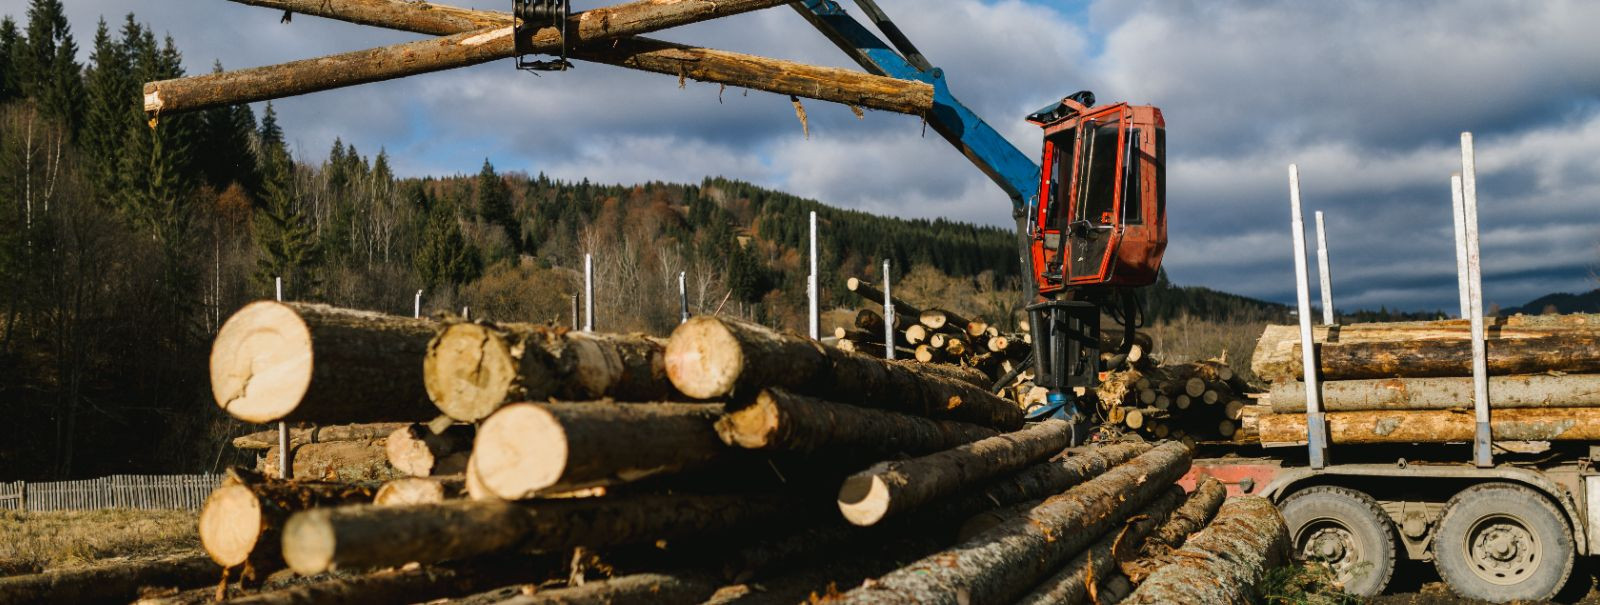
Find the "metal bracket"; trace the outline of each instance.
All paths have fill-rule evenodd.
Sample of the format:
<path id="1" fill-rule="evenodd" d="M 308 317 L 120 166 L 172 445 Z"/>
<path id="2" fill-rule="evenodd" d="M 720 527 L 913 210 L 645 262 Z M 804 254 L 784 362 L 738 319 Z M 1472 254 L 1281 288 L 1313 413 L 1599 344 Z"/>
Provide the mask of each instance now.
<path id="1" fill-rule="evenodd" d="M 572 68 L 573 64 L 567 59 L 568 51 L 567 25 L 570 15 L 570 6 L 567 0 L 513 0 L 513 26 L 517 34 L 515 38 L 518 49 L 515 66 L 519 70 L 535 72 L 544 71 L 562 71 Z M 561 35 L 561 51 L 555 60 L 531 60 L 524 58 L 531 53 L 522 47 L 526 36 L 523 35 L 546 25 L 557 29 Z"/>

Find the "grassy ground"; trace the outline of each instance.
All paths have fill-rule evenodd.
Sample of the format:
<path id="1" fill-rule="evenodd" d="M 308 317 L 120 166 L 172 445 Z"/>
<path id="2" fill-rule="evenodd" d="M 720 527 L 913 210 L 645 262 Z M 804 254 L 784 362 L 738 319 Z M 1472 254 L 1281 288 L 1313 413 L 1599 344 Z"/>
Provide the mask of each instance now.
<path id="1" fill-rule="evenodd" d="M 31 572 L 46 569 L 75 566 L 106 558 L 125 557 L 137 558 L 201 553 L 196 524 L 196 513 L 192 511 L 157 511 L 114 509 L 93 511 L 31 512 L 0 511 L 0 575 Z"/>

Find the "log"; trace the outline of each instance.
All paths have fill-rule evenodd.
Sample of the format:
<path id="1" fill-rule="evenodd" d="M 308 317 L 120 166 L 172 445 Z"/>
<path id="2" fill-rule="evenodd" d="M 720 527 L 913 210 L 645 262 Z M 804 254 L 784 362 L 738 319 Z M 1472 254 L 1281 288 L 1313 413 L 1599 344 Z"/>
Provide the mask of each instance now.
<path id="1" fill-rule="evenodd" d="M 872 342 L 863 342 L 846 339 L 837 341 L 836 346 L 839 350 L 852 353 L 856 353 L 878 359 L 884 359 L 886 356 L 886 349 L 881 344 Z"/>
<path id="2" fill-rule="evenodd" d="M 940 309 L 928 309 L 918 315 L 919 322 L 933 330 L 953 330 L 966 333 L 970 326 L 969 320 L 951 311 Z"/>
<path id="3" fill-rule="evenodd" d="M 1471 442 L 1475 434 L 1475 420 L 1471 409 L 1463 410 L 1418 410 L 1343 412 L 1330 412 L 1325 415 L 1330 442 L 1337 444 Z M 1494 441 L 1583 441 L 1600 439 L 1600 408 L 1514 408 L 1492 411 L 1491 416 L 1491 431 Z M 1301 443 L 1307 438 L 1304 414 L 1264 414 L 1256 422 L 1260 443 L 1273 445 Z"/>
<path id="4" fill-rule="evenodd" d="M 895 364 L 826 347 L 799 336 L 781 334 L 755 324 L 724 318 L 700 316 L 687 321 L 674 331 L 666 352 L 667 374 L 683 394 L 699 399 L 752 397 L 764 388 L 779 387 L 832 401 L 862 405 L 1012 430 L 1022 425 L 1022 410 L 1015 404 L 991 394 L 986 388 L 944 377 L 917 364 Z"/>
<path id="5" fill-rule="evenodd" d="M 579 547 L 594 548 L 675 538 L 712 531 L 727 531 L 793 516 L 798 506 L 791 497 L 744 494 L 726 495 L 676 494 L 612 498 L 582 498 L 523 502 L 458 500 L 438 504 L 386 507 L 366 505 L 315 509 L 292 516 L 283 534 L 284 558 L 296 572 L 307 575 L 334 569 L 401 565 L 413 561 L 427 563 L 523 549 L 550 551 Z"/>
<path id="6" fill-rule="evenodd" d="M 1235 399 L 1227 402 L 1224 406 L 1224 418 L 1230 420 L 1239 421 L 1243 416 L 1244 409 L 1250 405 L 1245 400 Z"/>
<path id="7" fill-rule="evenodd" d="M 342 441 L 291 446 L 290 454 L 292 479 L 356 482 L 365 481 L 374 482 L 397 478 L 403 474 L 389 464 L 384 438 L 368 441 Z M 279 450 L 273 446 L 261 458 L 256 469 L 271 477 L 279 478 Z"/>
<path id="8" fill-rule="evenodd" d="M 217 405 L 239 420 L 255 423 L 280 421 L 331 424 L 356 422 L 429 420 L 436 415 L 416 370 L 437 327 L 433 322 L 315 304 L 256 301 L 243 307 L 225 322 L 214 340 L 209 365 L 212 390 Z"/>
<path id="9" fill-rule="evenodd" d="M 990 338 L 990 336 L 987 332 L 991 326 L 981 318 L 976 318 L 968 321 L 966 328 L 966 334 L 974 339 Z"/>
<path id="10" fill-rule="evenodd" d="M 394 506 L 416 504 L 432 504 L 466 496 L 464 475 L 447 476 L 407 477 L 385 482 L 374 495 L 372 504 L 384 506 Z"/>
<path id="11" fill-rule="evenodd" d="M 275 479 L 241 469 L 230 469 L 225 479 L 208 497 L 198 517 L 198 531 L 202 547 L 217 565 L 232 568 L 249 562 L 250 568 L 245 572 L 263 578 L 272 571 L 283 567 L 279 538 L 283 525 L 292 514 L 315 507 L 367 502 L 373 500 L 374 488 L 367 484 L 346 484 Z"/>
<path id="12" fill-rule="evenodd" d="M 217 582 L 221 574 L 215 564 L 202 555 L 138 561 L 128 561 L 0 578 L 0 605 L 46 605 L 51 604 L 74 605 L 96 603 L 127 603 L 137 598 L 142 590 L 153 588 L 185 588 Z"/>
<path id="13" fill-rule="evenodd" d="M 474 457 L 469 455 L 467 466 L 463 479 L 465 491 L 468 498 L 475 501 L 496 500 L 502 500 L 498 496 L 489 491 L 483 484 L 482 480 L 476 469 L 476 461 Z"/>
<path id="14" fill-rule="evenodd" d="M 586 582 L 581 585 L 542 590 L 501 601 L 495 605 L 554 605 L 603 603 L 609 605 L 652 605 L 660 603 L 698 603 L 708 600 L 722 584 L 707 576 L 690 574 L 637 573 L 602 580 Z"/>
<path id="15" fill-rule="evenodd" d="M 934 364 L 936 363 L 943 364 L 950 358 L 943 350 L 935 348 L 929 344 L 921 344 L 916 346 L 914 354 L 917 361 L 921 363 Z"/>
<path id="16" fill-rule="evenodd" d="M 875 76 L 852 70 L 815 66 L 721 50 L 691 47 L 642 37 L 620 38 L 602 44 L 568 49 L 568 57 L 720 84 L 920 116 L 932 109 L 933 86 L 922 82 Z M 505 13 L 467 9 L 412 0 L 344 0 L 335 4 L 320 0 L 232 0 L 240 3 L 431 35 L 447 35 L 511 24 L 510 16 Z"/>
<path id="17" fill-rule="evenodd" d="M 1400 322 L 1355 324 L 1332 327 L 1319 326 L 1313 327 L 1313 341 L 1319 343 L 1333 342 L 1346 344 L 1422 340 L 1470 340 L 1470 326 L 1466 319 L 1429 322 Z M 1493 340 L 1539 338 L 1562 334 L 1592 336 L 1600 334 L 1600 315 L 1571 314 L 1567 315 L 1518 316 L 1506 318 L 1486 318 L 1486 338 Z M 1260 370 L 1268 365 L 1299 364 L 1301 359 L 1292 347 L 1300 343 L 1299 325 L 1269 325 L 1263 331 L 1252 356 L 1251 367 L 1266 381 Z"/>
<path id="18" fill-rule="evenodd" d="M 882 305 L 885 297 L 883 292 L 864 280 L 852 277 L 847 280 L 847 289 L 859 295 L 866 300 Z M 897 316 L 903 315 L 907 320 L 920 317 L 922 311 L 918 308 L 911 305 L 897 298 L 892 298 L 891 302 Z M 897 326 L 899 321 L 897 317 Z"/>
<path id="19" fill-rule="evenodd" d="M 147 113 L 179 112 L 267 100 L 483 63 L 527 53 L 557 54 L 563 46 L 563 33 L 555 27 L 543 27 L 533 32 L 516 32 L 508 23 L 496 25 L 431 39 L 280 64 L 144 84 L 144 108 Z M 638 0 L 634 2 L 571 14 L 566 25 L 567 45 L 572 48 L 779 5 L 781 0 Z"/>
<path id="20" fill-rule="evenodd" d="M 936 553 L 841 595 L 840 603 L 1000 603 L 1014 600 L 1066 560 L 1170 487 L 1189 467 L 1190 451 L 1180 444 L 1168 443 L 1157 447 L 1128 462 L 1046 501 L 1022 518 L 1006 523 L 955 547 Z"/>
<path id="21" fill-rule="evenodd" d="M 716 421 L 715 429 L 724 444 L 751 450 L 808 454 L 843 452 L 884 455 L 902 454 L 919 455 L 948 449 L 997 435 L 996 430 L 972 424 L 928 419 L 916 416 L 830 402 L 777 389 L 769 389 L 762 392 L 751 405 L 729 411 Z"/>
<path id="22" fill-rule="evenodd" d="M 1074 557 L 1059 571 L 1036 587 L 1027 595 L 1018 601 L 1019 605 L 1080 604 L 1091 601 L 1089 588 L 1101 579 L 1109 577 L 1117 568 L 1117 563 L 1136 556 L 1142 543 L 1151 532 L 1174 512 L 1184 500 L 1183 488 L 1173 485 L 1157 497 L 1137 515 L 1128 519 L 1123 527 L 1111 529 L 1096 542 Z"/>
<path id="23" fill-rule="evenodd" d="M 1473 409 L 1473 379 L 1469 377 L 1442 377 L 1438 378 L 1397 378 L 1321 382 L 1323 410 L 1328 411 L 1351 411 Z M 1555 407 L 1600 407 L 1600 375 L 1536 375 L 1494 376 L 1489 378 L 1490 406 L 1495 409 Z M 1270 403 L 1273 411 L 1279 413 L 1301 413 L 1305 407 L 1305 388 L 1300 381 L 1274 383 L 1270 391 Z"/>
<path id="24" fill-rule="evenodd" d="M 377 439 L 386 437 L 396 430 L 406 425 L 406 423 L 371 423 L 322 426 L 314 426 L 310 428 L 290 429 L 290 445 L 296 446 L 308 443 L 343 441 L 361 441 Z M 257 432 L 234 438 L 232 444 L 236 449 L 266 450 L 278 445 L 279 430 L 275 427 L 269 430 Z"/>
<path id="25" fill-rule="evenodd" d="M 458 475 L 464 472 L 467 459 L 470 454 L 475 431 L 471 425 L 452 425 L 447 427 L 443 433 L 434 433 L 427 424 L 408 424 L 395 430 L 385 439 L 385 453 L 389 464 L 399 472 L 416 477 L 427 477 L 435 475 Z"/>
<path id="26" fill-rule="evenodd" d="M 926 343 L 929 343 L 932 335 L 926 327 L 919 324 L 905 328 L 904 335 L 907 342 L 914 345 Z"/>
<path id="27" fill-rule="evenodd" d="M 857 328 L 873 334 L 883 334 L 885 330 L 885 320 L 881 314 L 871 309 L 861 309 L 856 314 L 854 324 Z M 895 332 L 902 337 L 904 330 L 914 324 L 915 317 L 909 317 L 898 312 L 895 316 Z"/>
<path id="28" fill-rule="evenodd" d="M 1470 341 L 1413 340 L 1406 341 L 1363 343 L 1323 343 L 1318 348 L 1319 373 L 1328 381 L 1401 377 L 1411 378 L 1471 376 L 1472 348 Z M 1600 372 L 1600 337 L 1559 336 L 1543 338 L 1490 340 L 1486 342 L 1488 372 L 1494 375 L 1528 374 L 1555 371 L 1574 373 Z M 1264 380 L 1275 381 L 1299 380 L 1303 377 L 1298 346 L 1294 346 L 1294 362 L 1266 364 L 1256 373 Z"/>
<path id="29" fill-rule="evenodd" d="M 283 588 L 235 598 L 227 601 L 228 605 L 301 605 L 313 603 L 337 603 L 341 605 L 388 605 L 396 603 L 419 603 L 471 594 L 510 584 L 531 583 L 541 579 L 538 570 L 543 561 L 529 557 L 500 557 L 493 559 L 473 561 L 451 566 L 409 566 L 398 569 L 389 569 L 352 577 L 330 577 L 296 584 Z"/>
<path id="30" fill-rule="evenodd" d="M 662 357 L 665 343 L 643 335 L 620 335 L 576 332 L 540 324 L 479 322 L 450 324 L 430 342 L 422 368 L 427 391 L 439 411 L 461 422 L 477 422 L 508 403 L 551 399 L 590 400 L 608 397 L 628 401 L 672 400 L 681 397 L 666 378 Z"/>
<path id="31" fill-rule="evenodd" d="M 1288 561 L 1288 537 L 1285 522 L 1275 506 L 1265 498 L 1245 496 L 1229 499 L 1222 505 L 1213 522 L 1174 553 L 1173 562 L 1157 570 L 1144 580 L 1123 603 L 1129 605 L 1184 603 L 1250 603 L 1255 599 L 1255 588 L 1269 570 Z"/>
<path id="32" fill-rule="evenodd" d="M 1212 476 L 1205 476 L 1197 484 L 1195 489 L 1182 504 L 1162 525 L 1149 535 L 1142 550 L 1146 555 L 1173 549 L 1182 546 L 1188 537 L 1206 527 L 1226 498 L 1226 486 Z"/>
<path id="33" fill-rule="evenodd" d="M 538 494 L 625 483 L 647 477 L 704 468 L 734 452 L 723 444 L 713 426 L 723 408 L 718 404 L 657 403 L 645 405 L 602 402 L 542 404 L 514 404 L 502 408 L 482 424 L 472 450 L 477 474 L 484 487 L 500 498 L 516 500 L 534 497 Z"/>

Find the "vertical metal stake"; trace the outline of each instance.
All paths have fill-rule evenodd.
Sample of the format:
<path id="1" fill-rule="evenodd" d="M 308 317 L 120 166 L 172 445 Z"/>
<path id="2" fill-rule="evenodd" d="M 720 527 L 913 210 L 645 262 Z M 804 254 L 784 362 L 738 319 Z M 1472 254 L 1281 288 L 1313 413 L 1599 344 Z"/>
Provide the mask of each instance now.
<path id="1" fill-rule="evenodd" d="M 463 306 L 461 311 L 461 315 L 463 320 L 470 320 L 469 310 L 470 310 L 468 306 Z"/>
<path id="2" fill-rule="evenodd" d="M 1476 190 L 1473 140 L 1471 132 L 1462 132 L 1461 137 L 1463 217 L 1467 254 L 1471 332 L 1473 357 L 1474 403 L 1476 426 L 1474 445 L 1474 461 L 1478 467 L 1493 467 L 1493 459 L 1486 357 L 1485 328 L 1484 324 Z"/>
<path id="3" fill-rule="evenodd" d="M 414 311 L 413 318 L 420 318 L 420 300 L 424 291 L 420 289 L 416 291 L 414 299 Z"/>
<path id="4" fill-rule="evenodd" d="M 595 311 L 594 298 L 593 269 L 592 254 L 585 254 L 584 259 L 584 297 L 585 309 L 584 324 L 583 331 L 593 331 L 594 327 L 594 315 Z"/>
<path id="5" fill-rule="evenodd" d="M 1301 207 L 1299 175 L 1297 165 L 1291 164 L 1289 168 L 1292 234 L 1302 352 L 1302 362 L 1306 392 L 1307 435 L 1309 460 L 1311 467 L 1320 469 L 1326 466 L 1326 435 L 1317 370 L 1316 354 L 1312 329 L 1304 222 Z"/>
<path id="6" fill-rule="evenodd" d="M 895 359 L 895 341 L 894 337 L 895 311 L 892 301 L 890 271 L 890 260 L 886 259 L 883 262 L 883 290 L 884 298 L 883 303 L 885 323 L 885 358 L 891 360 Z"/>
<path id="7" fill-rule="evenodd" d="M 810 269 L 807 286 L 808 300 L 808 334 L 814 340 L 819 340 L 820 334 L 818 261 L 817 238 L 817 213 L 812 210 L 809 217 L 809 261 Z"/>
<path id="8" fill-rule="evenodd" d="M 570 324 L 572 329 L 576 330 L 580 327 L 579 320 L 579 295 L 575 294 L 571 296 L 571 320 Z"/>
<path id="9" fill-rule="evenodd" d="M 1470 319 L 1471 313 L 1469 273 L 1468 269 L 1466 233 L 1464 214 L 1464 200 L 1462 190 L 1462 178 L 1460 172 L 1452 174 L 1451 180 L 1452 190 L 1452 209 L 1455 237 L 1460 316 L 1464 319 Z"/>
<path id="10" fill-rule="evenodd" d="M 1328 255 L 1324 222 L 1324 216 L 1321 210 L 1314 213 L 1316 227 L 1318 248 L 1317 252 L 1323 313 L 1323 324 L 1327 326 L 1335 325 L 1335 315 L 1331 290 L 1331 274 Z"/>
<path id="11" fill-rule="evenodd" d="M 279 449 L 279 464 L 280 478 L 287 479 L 291 478 L 290 469 L 289 433 L 286 422 L 278 422 L 279 433 L 278 437 Z M 275 296 L 277 301 L 282 302 L 283 294 L 282 277 L 275 277 Z"/>
<path id="12" fill-rule="evenodd" d="M 678 278 L 678 286 L 680 297 L 680 323 L 686 323 L 690 316 L 687 297 L 686 278 L 686 272 L 680 271 Z"/>

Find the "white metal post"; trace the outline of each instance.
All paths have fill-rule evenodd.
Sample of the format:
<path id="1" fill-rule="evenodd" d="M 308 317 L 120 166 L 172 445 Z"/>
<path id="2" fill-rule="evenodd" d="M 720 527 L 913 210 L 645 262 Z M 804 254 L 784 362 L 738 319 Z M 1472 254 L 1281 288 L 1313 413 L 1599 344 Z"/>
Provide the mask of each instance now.
<path id="1" fill-rule="evenodd" d="M 686 276 L 686 272 L 680 271 L 678 278 L 678 286 L 680 297 L 680 323 L 686 323 L 690 316 L 687 297 Z"/>
<path id="2" fill-rule="evenodd" d="M 463 320 L 470 320 L 470 316 L 469 314 L 470 310 L 468 306 L 463 306 L 461 311 L 461 315 Z"/>
<path id="3" fill-rule="evenodd" d="M 1471 332 L 1473 357 L 1474 403 L 1476 426 L 1474 445 L 1474 460 L 1478 467 L 1493 467 L 1492 440 L 1490 422 L 1489 401 L 1482 291 L 1474 154 L 1472 134 L 1464 131 L 1461 136 L 1463 220 L 1467 252 L 1467 260 Z"/>
<path id="4" fill-rule="evenodd" d="M 817 212 L 811 211 L 809 219 L 809 258 L 810 272 L 808 278 L 808 334 L 814 341 L 820 338 L 819 294 L 817 235 Z"/>
<path id="5" fill-rule="evenodd" d="M 279 277 L 275 277 L 275 299 L 280 302 L 283 300 L 283 284 L 281 276 Z"/>
<path id="6" fill-rule="evenodd" d="M 570 325 L 573 330 L 577 330 L 580 326 L 579 319 L 579 295 L 575 294 L 571 296 L 571 320 Z"/>
<path id="7" fill-rule="evenodd" d="M 1306 392 L 1307 439 L 1309 448 L 1309 462 L 1313 468 L 1323 468 L 1326 464 L 1326 433 L 1321 405 L 1317 371 L 1318 367 L 1312 328 L 1304 223 L 1301 207 L 1299 175 L 1297 165 L 1291 164 L 1289 170 L 1293 250 L 1302 350 L 1302 362 Z"/>
<path id="8" fill-rule="evenodd" d="M 593 331 L 594 327 L 594 315 L 595 311 L 594 298 L 593 269 L 592 254 L 585 254 L 584 259 L 584 301 L 585 305 L 584 327 L 584 331 Z"/>
<path id="9" fill-rule="evenodd" d="M 1322 211 L 1316 211 L 1314 214 L 1316 226 L 1318 250 L 1317 249 L 1320 283 L 1320 288 L 1323 310 L 1323 324 L 1327 326 L 1335 325 L 1335 315 L 1331 290 L 1331 277 L 1324 222 L 1324 215 Z"/>
<path id="10" fill-rule="evenodd" d="M 291 478 L 290 471 L 291 465 L 289 461 L 290 454 L 289 447 L 289 434 L 286 422 L 278 422 L 279 464 L 280 478 L 287 479 Z M 283 283 L 280 275 L 275 280 L 275 299 L 281 303 L 283 299 Z"/>
<path id="11" fill-rule="evenodd" d="M 892 301 L 890 271 L 890 260 L 886 259 L 883 262 L 883 292 L 884 298 L 883 303 L 885 323 L 885 354 L 887 359 L 893 360 L 895 356 L 894 336 L 895 310 Z"/>
<path id="12" fill-rule="evenodd" d="M 414 311 L 413 318 L 420 318 L 420 300 L 424 291 L 420 289 L 416 291 L 414 298 Z"/>
<path id="13" fill-rule="evenodd" d="M 1452 192 L 1452 209 L 1455 237 L 1460 316 L 1464 319 L 1470 319 L 1470 290 L 1467 251 L 1466 231 L 1463 206 L 1464 202 L 1462 190 L 1462 178 L 1460 173 L 1453 173 L 1451 178 Z"/>

